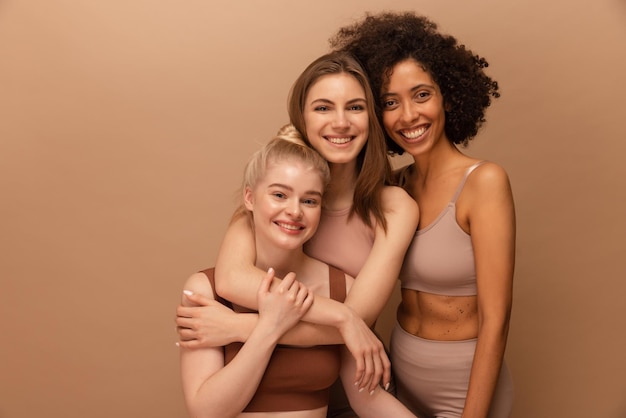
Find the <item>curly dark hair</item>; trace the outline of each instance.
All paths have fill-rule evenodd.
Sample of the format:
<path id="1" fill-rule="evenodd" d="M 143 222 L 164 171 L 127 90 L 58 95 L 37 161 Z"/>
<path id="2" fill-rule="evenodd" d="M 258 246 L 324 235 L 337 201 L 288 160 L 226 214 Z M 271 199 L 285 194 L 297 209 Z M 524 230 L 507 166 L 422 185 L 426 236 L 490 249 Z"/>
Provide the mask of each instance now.
<path id="1" fill-rule="evenodd" d="M 445 134 L 452 143 L 465 145 L 476 136 L 479 129 L 485 121 L 485 110 L 491 103 L 491 98 L 499 98 L 498 84 L 483 72 L 488 63 L 485 59 L 475 54 L 457 41 L 454 37 L 438 32 L 436 24 L 425 17 L 412 12 L 384 12 L 379 14 L 367 13 L 361 21 L 341 28 L 330 40 L 330 44 L 333 49 L 346 52 L 354 56 L 363 66 L 368 74 L 375 97 L 379 97 L 396 64 L 407 59 L 414 59 L 428 72 L 440 89 L 443 97 L 445 110 Z M 402 154 L 403 150 L 385 134 L 390 152 Z M 380 100 L 377 100 L 376 112 L 380 120 L 382 110 Z"/>

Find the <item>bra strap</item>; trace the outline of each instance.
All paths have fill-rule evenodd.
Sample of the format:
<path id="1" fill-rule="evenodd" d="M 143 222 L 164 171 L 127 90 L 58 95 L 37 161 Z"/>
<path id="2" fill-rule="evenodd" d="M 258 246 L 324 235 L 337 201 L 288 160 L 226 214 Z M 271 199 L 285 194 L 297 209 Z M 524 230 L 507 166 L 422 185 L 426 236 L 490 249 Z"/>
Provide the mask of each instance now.
<path id="1" fill-rule="evenodd" d="M 452 204 L 455 204 L 465 184 L 468 177 L 473 171 L 475 169 L 486 162 L 485 159 L 474 164 L 467 169 L 465 174 L 458 187 L 451 201 Z"/>
<path id="2" fill-rule="evenodd" d="M 340 302 L 344 302 L 346 297 L 346 286 L 345 273 L 342 271 L 334 267 L 329 265 L 329 275 L 330 299 L 336 300 Z"/>

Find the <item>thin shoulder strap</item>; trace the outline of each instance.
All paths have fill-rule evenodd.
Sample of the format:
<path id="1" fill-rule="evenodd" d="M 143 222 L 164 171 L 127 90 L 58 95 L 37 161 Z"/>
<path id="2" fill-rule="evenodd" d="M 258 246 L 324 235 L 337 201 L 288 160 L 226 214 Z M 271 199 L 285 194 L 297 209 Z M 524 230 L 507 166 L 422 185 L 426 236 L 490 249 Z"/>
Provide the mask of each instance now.
<path id="1" fill-rule="evenodd" d="M 344 272 L 334 267 L 329 265 L 329 278 L 330 298 L 343 303 L 346 297 L 346 281 Z"/>
<path id="2" fill-rule="evenodd" d="M 472 172 L 478 167 L 486 162 L 485 159 L 474 164 L 467 169 L 465 174 L 458 187 L 451 201 L 451 203 L 455 204 L 465 184 L 467 179 Z"/>

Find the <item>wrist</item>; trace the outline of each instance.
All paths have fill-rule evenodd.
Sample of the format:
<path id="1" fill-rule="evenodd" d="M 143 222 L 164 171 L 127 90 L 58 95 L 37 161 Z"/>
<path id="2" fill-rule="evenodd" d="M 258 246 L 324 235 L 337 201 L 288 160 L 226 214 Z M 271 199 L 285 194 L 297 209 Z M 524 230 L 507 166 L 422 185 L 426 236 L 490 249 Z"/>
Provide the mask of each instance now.
<path id="1" fill-rule="evenodd" d="M 354 322 L 360 320 L 360 317 L 350 307 L 346 305 L 342 305 L 342 309 L 337 310 L 336 315 L 334 319 L 334 326 L 341 332 L 347 328 L 353 326 Z"/>
<path id="2" fill-rule="evenodd" d="M 257 324 L 259 317 L 257 313 L 242 313 L 237 315 L 237 324 L 233 328 L 234 336 L 234 340 L 238 342 L 245 343 L 251 335 Z"/>

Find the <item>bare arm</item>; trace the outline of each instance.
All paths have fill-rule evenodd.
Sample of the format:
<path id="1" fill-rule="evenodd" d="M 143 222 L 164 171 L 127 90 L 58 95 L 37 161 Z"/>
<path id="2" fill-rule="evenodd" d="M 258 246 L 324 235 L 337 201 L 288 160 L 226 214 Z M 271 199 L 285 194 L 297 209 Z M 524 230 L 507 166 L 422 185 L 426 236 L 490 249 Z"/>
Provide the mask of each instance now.
<path id="1" fill-rule="evenodd" d="M 246 219 L 241 217 L 232 222 L 226 233 L 219 251 L 215 268 L 217 293 L 239 305 L 252 309 L 258 309 L 255 294 L 259 282 L 265 273 L 255 266 L 256 253 L 253 233 Z M 303 317 L 303 321 L 329 327 L 306 326 L 304 330 L 290 332 L 280 341 L 287 344 L 302 345 L 343 343 L 341 336 L 336 330 L 353 324 L 358 318 L 353 311 L 341 303 L 321 296 L 316 295 L 312 309 Z M 273 287 L 280 283 L 280 279 L 275 279 Z M 335 330 L 329 332 L 332 326 Z"/>
<path id="2" fill-rule="evenodd" d="M 193 417 L 233 417 L 238 415 L 252 398 L 264 373 L 279 336 L 296 323 L 311 305 L 312 297 L 308 289 L 299 285 L 293 278 L 287 278 L 274 290 L 270 292 L 270 285 L 273 275 L 268 273 L 259 286 L 258 293 L 260 312 L 258 323 L 241 349 L 229 364 L 224 365 L 223 347 L 196 349 L 198 350 L 181 349 L 181 375 L 186 404 Z M 198 273 L 192 276 L 185 285 L 185 289 L 212 299 L 212 290 L 209 282 L 203 274 Z M 183 298 L 183 305 L 188 303 Z"/>
<path id="3" fill-rule="evenodd" d="M 471 371 L 468 393 L 463 414 L 463 418 L 483 417 L 487 416 L 502 365 L 508 332 L 512 300 L 512 288 L 515 252 L 515 218 L 513 198 L 508 178 L 503 169 L 491 163 L 480 168 L 468 181 L 467 186 L 471 191 L 468 214 L 476 264 L 479 326 L 477 344 Z"/>
<path id="4" fill-rule="evenodd" d="M 345 343 L 356 359 L 357 365 L 354 381 L 361 387 L 374 387 L 382 378 L 384 382 L 390 381 L 390 364 L 383 345 L 356 311 L 349 305 L 316 295 L 313 305 L 303 318 L 307 323 L 301 323 L 287 333 L 280 343 L 299 345 L 332 344 Z M 227 299 L 243 306 L 254 309 L 256 303 L 253 296 L 255 287 L 262 276 L 262 271 L 254 266 L 255 256 L 254 239 L 249 224 L 244 218 L 233 220 L 227 231 L 218 255 L 216 270 L 216 284 L 218 293 Z M 247 323 L 243 326 L 248 330 L 251 324 Z M 246 317 L 243 321 L 248 321 L 251 317 Z M 280 281 L 276 279 L 274 285 Z"/>
<path id="5" fill-rule="evenodd" d="M 349 377 L 353 375 L 356 365 L 354 359 L 344 347 L 342 353 L 341 374 L 343 386 L 351 406 L 358 416 L 362 418 L 378 418 L 383 417 L 406 418 L 415 418 L 415 415 L 408 410 L 401 402 L 392 395 L 381 388 L 377 387 L 369 392 L 360 390 L 350 383 Z"/>
<path id="6" fill-rule="evenodd" d="M 353 310 L 371 326 L 384 307 L 394 287 L 407 248 L 413 237 L 418 223 L 419 211 L 415 202 L 405 191 L 397 187 L 385 187 L 382 198 L 387 225 L 386 233 L 381 226 L 377 227 L 374 245 L 344 304 Z M 258 279 L 262 276 L 262 271 L 254 267 L 255 252 L 253 234 L 244 219 L 234 221 L 227 232 L 218 256 L 216 271 L 216 285 L 219 294 L 244 306 L 254 308 L 254 299 L 251 294 L 257 280 L 250 280 L 251 276 Z M 303 320 L 310 322 L 335 326 L 342 323 L 345 313 L 341 312 L 342 304 L 316 296 L 315 304 Z M 295 328 L 287 335 L 293 335 L 297 333 Z M 342 342 L 332 338 L 329 343 Z M 338 311 L 338 313 L 329 312 L 328 309 Z M 317 311 L 325 311 L 322 315 Z M 323 337 L 315 342 L 323 341 Z M 322 333 L 328 333 L 326 328 Z"/>
<path id="7" fill-rule="evenodd" d="M 416 203 L 402 188 L 389 186 L 384 189 L 382 198 L 387 225 L 386 233 L 379 224 L 377 228 L 374 245 L 364 265 L 358 275 L 345 303 L 353 309 L 371 326 L 378 317 L 388 300 L 396 282 L 407 249 L 415 233 L 419 219 L 419 211 Z"/>

